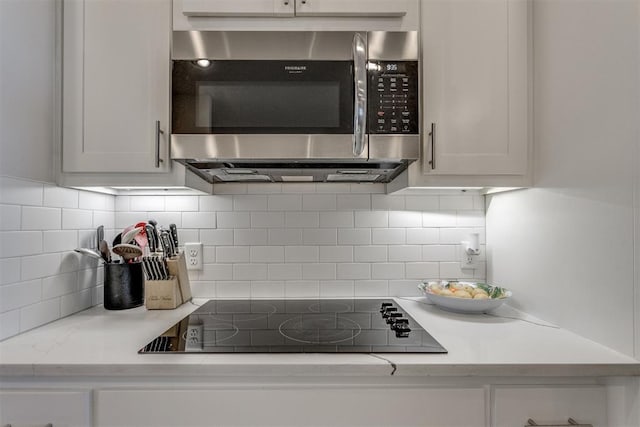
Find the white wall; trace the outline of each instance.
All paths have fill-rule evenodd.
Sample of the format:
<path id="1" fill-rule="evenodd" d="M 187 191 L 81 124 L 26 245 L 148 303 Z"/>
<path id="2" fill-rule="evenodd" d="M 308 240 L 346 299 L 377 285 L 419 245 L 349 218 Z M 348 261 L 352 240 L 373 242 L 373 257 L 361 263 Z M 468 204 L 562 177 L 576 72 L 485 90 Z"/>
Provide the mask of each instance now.
<path id="1" fill-rule="evenodd" d="M 640 122 L 639 47 L 639 3 L 633 0 L 597 1 L 574 1 L 541 0 L 533 2 L 534 42 L 534 116 L 535 188 L 496 195 L 487 199 L 488 277 L 492 280 L 515 291 L 514 303 L 517 307 L 630 355 L 640 356 L 638 345 L 640 329 L 635 313 L 640 309 L 638 302 L 638 278 L 634 276 L 634 263 L 640 271 L 637 252 L 638 235 L 634 228 L 634 208 L 638 224 L 638 126 Z"/>
<path id="2" fill-rule="evenodd" d="M 200 297 L 300 297 L 401 296 L 419 295 L 417 284 L 424 279 L 485 279 L 484 256 L 480 268 L 473 270 L 460 270 L 460 243 L 471 232 L 478 232 L 484 249 L 484 199 L 481 195 L 451 191 L 422 196 L 390 196 L 383 194 L 384 186 L 379 184 L 226 184 L 217 186 L 215 190 L 226 193 L 209 196 L 117 196 L 116 201 L 115 226 L 121 228 L 152 218 L 165 227 L 172 223 L 178 225 L 181 242 L 200 241 L 204 246 L 204 271 L 191 273 L 193 294 Z"/>
<path id="3" fill-rule="evenodd" d="M 53 157 L 55 65 L 55 2 L 51 0 L 0 0 L 0 175 L 19 177 L 48 182 L 54 182 Z"/>

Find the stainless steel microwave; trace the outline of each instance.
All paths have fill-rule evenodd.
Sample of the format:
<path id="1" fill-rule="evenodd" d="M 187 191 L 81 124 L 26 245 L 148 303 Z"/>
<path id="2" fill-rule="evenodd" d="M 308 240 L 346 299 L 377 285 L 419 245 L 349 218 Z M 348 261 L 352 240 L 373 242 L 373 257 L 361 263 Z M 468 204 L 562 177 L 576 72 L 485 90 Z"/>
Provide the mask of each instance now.
<path id="1" fill-rule="evenodd" d="M 172 123 L 171 148 L 172 158 L 184 164 L 209 182 L 263 181 L 268 182 L 333 182 L 350 181 L 389 182 L 419 156 L 420 134 L 418 32 L 248 32 L 182 31 L 173 33 L 172 64 Z"/>

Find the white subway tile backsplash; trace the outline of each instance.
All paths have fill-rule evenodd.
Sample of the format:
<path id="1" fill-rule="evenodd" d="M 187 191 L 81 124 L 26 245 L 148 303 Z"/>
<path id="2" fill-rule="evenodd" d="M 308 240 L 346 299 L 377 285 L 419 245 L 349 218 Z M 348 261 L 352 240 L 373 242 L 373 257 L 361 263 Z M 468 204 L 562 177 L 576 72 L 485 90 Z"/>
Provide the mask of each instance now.
<path id="1" fill-rule="evenodd" d="M 199 211 L 199 196 L 165 196 L 165 209 L 168 211 L 193 212 Z"/>
<path id="2" fill-rule="evenodd" d="M 88 308 L 92 306 L 93 289 L 88 289 L 75 293 L 64 295 L 60 298 L 60 316 L 63 317 L 77 312 Z"/>
<path id="3" fill-rule="evenodd" d="M 417 286 L 419 281 L 413 280 L 389 280 L 389 296 L 404 297 L 409 297 L 422 296 L 421 292 Z"/>
<path id="4" fill-rule="evenodd" d="M 353 280 L 364 279 L 371 279 L 371 269 L 372 265 L 368 263 L 341 263 L 337 265 L 337 279 Z"/>
<path id="5" fill-rule="evenodd" d="M 316 298 L 320 296 L 320 289 L 318 281 L 308 280 L 301 281 L 289 281 L 285 282 L 285 298 Z"/>
<path id="6" fill-rule="evenodd" d="M 166 228 L 171 224 L 175 224 L 179 228 L 183 227 L 182 220 L 182 212 L 174 212 L 166 211 L 164 212 L 148 212 L 147 215 L 141 213 L 134 222 L 133 222 L 128 225 L 133 225 L 139 222 L 145 222 L 152 218 L 159 224 L 157 225 Z"/>
<path id="7" fill-rule="evenodd" d="M 20 310 L 15 310 L 7 312 L 0 314 L 0 341 L 17 334 L 20 332 L 19 326 L 20 316 Z"/>
<path id="8" fill-rule="evenodd" d="M 285 262 L 285 247 L 281 246 L 252 246 L 250 249 L 250 261 L 253 263 L 281 263 Z"/>
<path id="9" fill-rule="evenodd" d="M 371 195 L 367 194 L 338 194 L 337 197 L 337 210 L 341 211 L 358 210 L 364 210 L 368 211 L 371 210 Z"/>
<path id="10" fill-rule="evenodd" d="M 301 229 L 272 228 L 268 230 L 268 245 L 301 245 L 303 242 L 303 230 Z"/>
<path id="11" fill-rule="evenodd" d="M 362 228 L 389 228 L 389 213 L 385 211 L 360 211 L 355 213 L 355 227 Z"/>
<path id="12" fill-rule="evenodd" d="M 331 229 L 325 228 L 323 229 L 305 229 L 303 233 L 303 241 L 305 245 L 337 245 L 337 229 Z"/>
<path id="13" fill-rule="evenodd" d="M 4 259 L 0 259 L 0 285 L 8 284 L 13 283 L 20 281 L 21 267 L 20 262 L 20 258 L 6 258 Z"/>
<path id="14" fill-rule="evenodd" d="M 233 280 L 248 281 L 264 281 L 270 279 L 276 280 L 280 280 L 281 278 L 274 277 L 272 278 L 268 276 L 268 266 L 271 264 L 261 264 L 253 263 L 251 264 L 233 264 Z"/>
<path id="15" fill-rule="evenodd" d="M 437 212 L 423 212 L 423 227 L 456 227 L 457 217 L 456 211 L 441 211 Z"/>
<path id="16" fill-rule="evenodd" d="M 440 210 L 470 210 L 474 209 L 473 198 L 468 196 L 449 196 L 442 195 L 440 198 Z"/>
<path id="17" fill-rule="evenodd" d="M 405 196 L 376 195 L 372 195 L 372 210 L 398 210 L 400 211 L 405 209 Z"/>
<path id="18" fill-rule="evenodd" d="M 216 247 L 212 246 L 203 246 L 203 264 L 212 264 L 216 262 Z"/>
<path id="19" fill-rule="evenodd" d="M 388 281 L 384 280 L 364 280 L 362 281 L 355 281 L 354 286 L 354 293 L 356 297 L 373 297 L 388 296 Z"/>
<path id="20" fill-rule="evenodd" d="M 222 263 L 246 263 L 250 262 L 250 247 L 247 246 L 243 247 L 239 247 L 232 246 L 228 247 L 216 247 L 216 261 Z"/>
<path id="21" fill-rule="evenodd" d="M 97 228 L 98 226 L 103 225 L 106 230 L 115 228 L 115 217 L 113 211 L 93 211 L 93 228 Z"/>
<path id="22" fill-rule="evenodd" d="M 251 298 L 285 298 L 285 286 L 284 282 L 280 281 L 255 281 L 251 283 Z"/>
<path id="23" fill-rule="evenodd" d="M 208 228 L 206 229 L 216 228 L 216 214 L 209 212 L 182 212 L 182 221 L 181 228 L 193 229 Z"/>
<path id="24" fill-rule="evenodd" d="M 337 199 L 335 194 L 303 194 L 303 210 L 308 211 L 332 211 L 336 210 Z"/>
<path id="25" fill-rule="evenodd" d="M 340 228 L 338 231 L 338 245 L 370 245 L 372 242 L 371 229 L 365 228 L 361 228 L 347 229 Z"/>
<path id="26" fill-rule="evenodd" d="M 216 215 L 218 228 L 232 229 L 237 228 L 251 228 L 251 218 L 249 213 L 245 212 L 218 212 Z"/>
<path id="27" fill-rule="evenodd" d="M 79 191 L 50 185 L 44 185 L 44 193 L 43 206 L 49 207 L 70 208 L 79 208 Z"/>
<path id="28" fill-rule="evenodd" d="M 416 279 L 421 280 L 438 278 L 441 273 L 440 268 L 440 264 L 436 262 L 418 262 L 414 263 L 406 263 L 406 269 L 405 273 L 407 279 Z"/>
<path id="29" fill-rule="evenodd" d="M 317 185 L 314 183 L 290 183 L 282 186 L 282 194 L 298 194 L 315 193 L 317 189 Z"/>
<path id="30" fill-rule="evenodd" d="M 229 195 L 213 195 L 209 196 L 199 196 L 199 211 L 204 212 L 226 212 L 233 211 L 233 196 Z"/>
<path id="31" fill-rule="evenodd" d="M 42 281 L 38 279 L 38 280 L 25 281 L 8 285 L 0 286 L 0 312 L 5 312 L 33 304 L 39 302 L 42 298 Z"/>
<path id="32" fill-rule="evenodd" d="M 320 262 L 337 262 L 335 263 L 353 262 L 353 247 L 349 246 L 320 246 L 319 258 Z"/>
<path id="33" fill-rule="evenodd" d="M 411 211 L 432 211 L 440 209 L 439 196 L 405 196 L 405 204 L 406 210 Z"/>
<path id="34" fill-rule="evenodd" d="M 424 245 L 422 249 L 422 261 L 452 261 L 450 262 L 456 261 L 456 245 Z"/>
<path id="35" fill-rule="evenodd" d="M 210 280 L 222 281 L 234 279 L 233 274 L 233 264 L 227 264 L 218 263 L 214 264 L 204 264 L 203 267 L 202 276 Z"/>
<path id="36" fill-rule="evenodd" d="M 278 228 L 284 227 L 284 216 L 285 218 L 284 212 L 251 212 L 251 228 Z"/>
<path id="37" fill-rule="evenodd" d="M 200 229 L 190 229 L 178 228 L 178 233 L 179 245 L 182 246 L 187 242 L 200 242 Z M 229 230 L 223 230 L 226 231 L 231 231 Z M 233 243 L 228 243 L 231 244 Z"/>
<path id="38" fill-rule="evenodd" d="M 193 295 L 197 295 L 201 298 L 217 298 L 216 285 L 216 281 L 208 281 L 190 280 L 191 290 Z"/>
<path id="39" fill-rule="evenodd" d="M 378 262 L 388 262 L 388 251 L 387 246 L 354 246 L 354 262 L 369 262 L 373 263 Z"/>
<path id="40" fill-rule="evenodd" d="M 269 211 L 300 211 L 302 208 L 302 195 L 290 194 L 280 194 L 278 195 L 269 195 L 268 198 L 267 207 Z"/>
<path id="41" fill-rule="evenodd" d="M 470 210 L 468 211 L 459 211 L 457 215 L 457 221 L 456 225 L 460 227 L 484 227 L 485 223 L 485 216 L 483 211 L 476 211 Z"/>
<path id="42" fill-rule="evenodd" d="M 216 281 L 216 296 L 220 298 L 251 298 L 251 283 L 248 281 Z"/>
<path id="43" fill-rule="evenodd" d="M 302 264 L 303 272 L 303 280 L 334 280 L 336 277 L 336 264 L 328 263 L 314 263 L 310 264 Z"/>
<path id="44" fill-rule="evenodd" d="M 115 208 L 116 212 L 128 212 L 131 210 L 130 207 L 130 201 L 132 197 L 130 196 L 126 196 L 122 195 L 124 196 L 119 196 L 115 198 Z"/>
<path id="45" fill-rule="evenodd" d="M 393 211 L 389 213 L 389 227 L 401 227 L 405 228 L 418 227 L 423 227 L 423 217 L 421 212 L 403 211 Z"/>
<path id="46" fill-rule="evenodd" d="M 100 276 L 104 270 L 100 267 L 96 268 L 91 268 L 78 270 L 78 289 L 82 290 L 94 287 L 99 283 L 104 283 L 104 279 L 100 280 Z"/>
<path id="47" fill-rule="evenodd" d="M 372 243 L 376 245 L 384 244 L 395 245 L 401 245 L 406 243 L 406 230 L 403 228 L 391 228 L 387 229 L 372 229 Z"/>
<path id="48" fill-rule="evenodd" d="M 49 299 L 76 292 L 78 289 L 78 272 L 70 272 L 48 277 L 42 279 L 42 299 Z"/>
<path id="49" fill-rule="evenodd" d="M 459 244 L 463 241 L 468 240 L 470 233 L 479 233 L 479 240 L 481 244 L 486 243 L 485 238 L 484 228 L 480 227 L 476 228 L 440 228 L 440 243 L 445 244 Z"/>
<path id="50" fill-rule="evenodd" d="M 39 207 L 23 206 L 22 209 L 22 219 L 21 217 L 22 230 L 58 230 L 61 228 L 62 220 L 61 221 L 62 214 L 60 208 L 53 208 Z"/>
<path id="51" fill-rule="evenodd" d="M 118 231 L 118 233 L 123 229 L 133 224 L 135 224 L 143 219 L 153 219 L 144 217 L 148 216 L 143 213 L 137 212 L 115 212 L 115 227 Z"/>
<path id="52" fill-rule="evenodd" d="M 48 253 L 53 252 L 57 252 L 70 251 L 77 247 L 78 247 L 78 232 L 75 230 L 58 230 L 54 231 L 47 231 L 43 232 L 43 251 Z"/>
<path id="53" fill-rule="evenodd" d="M 405 265 L 402 263 L 373 263 L 371 266 L 371 278 L 376 279 L 401 279 L 405 277 Z"/>
<path id="54" fill-rule="evenodd" d="M 319 226 L 322 228 L 354 228 L 354 212 L 319 212 Z"/>
<path id="55" fill-rule="evenodd" d="M 313 263 L 319 261 L 319 247 L 315 246 L 285 246 L 285 263 Z"/>
<path id="56" fill-rule="evenodd" d="M 319 212 L 285 212 L 285 227 L 290 228 L 315 228 L 319 227 Z"/>
<path id="57" fill-rule="evenodd" d="M 60 310 L 60 301 L 58 298 L 47 300 L 23 308 L 20 312 L 20 331 L 23 332 L 57 319 L 61 317 Z"/>
<path id="58" fill-rule="evenodd" d="M 316 185 L 316 193 L 321 194 L 330 194 L 347 193 L 351 193 L 351 185 L 347 183 L 324 183 Z"/>
<path id="59" fill-rule="evenodd" d="M 233 197 L 233 205 L 234 211 L 266 211 L 268 203 L 267 202 L 268 199 L 267 196 L 252 195 L 237 195 Z"/>
<path id="60" fill-rule="evenodd" d="M 268 241 L 268 233 L 267 229 L 234 229 L 233 232 L 233 244 L 237 246 L 262 246 L 267 245 Z"/>
<path id="61" fill-rule="evenodd" d="M 302 264 L 268 264 L 268 280 L 302 280 Z"/>
<path id="62" fill-rule="evenodd" d="M 422 261 L 422 246 L 418 245 L 400 245 L 396 246 L 389 246 L 389 262 L 403 262 Z"/>
<path id="63" fill-rule="evenodd" d="M 131 198 L 130 203 L 130 210 L 136 212 L 163 211 L 165 211 L 165 196 L 137 196 Z"/>
<path id="64" fill-rule="evenodd" d="M 440 237 L 440 232 L 438 228 L 410 228 L 406 230 L 406 236 L 407 244 L 413 245 L 418 244 L 422 244 L 426 245 L 431 244 L 435 244 L 439 243 Z"/>
<path id="65" fill-rule="evenodd" d="M 93 227 L 93 212 L 90 210 L 70 209 L 64 208 L 62 210 L 62 229 L 87 229 Z"/>
<path id="66" fill-rule="evenodd" d="M 80 191 L 78 194 L 79 198 L 78 203 L 78 208 L 82 209 L 95 210 L 100 210 L 109 211 L 113 212 L 115 208 L 115 201 L 113 196 L 102 194 L 86 191 Z"/>
<path id="67" fill-rule="evenodd" d="M 0 231 L 17 231 L 21 229 L 21 207 L 17 205 L 0 205 Z"/>
<path id="68" fill-rule="evenodd" d="M 335 281 L 320 281 L 319 285 L 320 289 L 320 297 L 354 297 L 354 282 L 351 280 L 337 280 Z"/>
<path id="69" fill-rule="evenodd" d="M 0 176 L 0 199 L 3 204 L 8 204 L 36 206 L 43 206 L 43 184 L 36 182 L 11 178 L 9 177 Z"/>
<path id="70" fill-rule="evenodd" d="M 11 231 L 7 232 L 0 232 L 0 258 L 17 257 L 41 253 L 43 246 L 42 232 L 38 231 Z"/>
<path id="71" fill-rule="evenodd" d="M 277 183 L 248 183 L 247 186 L 247 194 L 256 194 L 258 195 L 263 194 L 272 194 L 281 193 L 282 191 L 283 184 Z"/>
<path id="72" fill-rule="evenodd" d="M 200 234 L 199 239 L 204 245 L 208 245 L 227 246 L 234 245 L 234 230 L 230 229 L 209 229 L 205 230 L 200 230 Z M 221 218 L 218 215 L 218 224 Z M 184 240 L 185 243 L 189 240 Z M 198 239 L 194 239 L 193 241 Z"/>

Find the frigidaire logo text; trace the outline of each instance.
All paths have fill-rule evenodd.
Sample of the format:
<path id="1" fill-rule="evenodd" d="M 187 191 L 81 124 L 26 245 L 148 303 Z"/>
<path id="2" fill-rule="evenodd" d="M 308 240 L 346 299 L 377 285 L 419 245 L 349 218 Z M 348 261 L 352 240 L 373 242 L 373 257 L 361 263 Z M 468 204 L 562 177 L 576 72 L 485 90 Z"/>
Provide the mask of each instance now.
<path id="1" fill-rule="evenodd" d="M 285 70 L 290 71 L 304 71 L 308 68 L 306 66 L 302 65 L 285 65 L 284 68 Z"/>

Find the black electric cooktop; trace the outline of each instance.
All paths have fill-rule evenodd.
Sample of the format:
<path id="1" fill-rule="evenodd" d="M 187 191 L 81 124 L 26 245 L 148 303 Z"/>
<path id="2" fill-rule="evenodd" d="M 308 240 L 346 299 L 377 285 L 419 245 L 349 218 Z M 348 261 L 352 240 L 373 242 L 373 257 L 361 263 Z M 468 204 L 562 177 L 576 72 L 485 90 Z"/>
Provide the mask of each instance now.
<path id="1" fill-rule="evenodd" d="M 370 353 L 447 353 L 444 348 L 392 299 L 328 299 L 286 300 L 210 300 L 141 349 L 139 353 Z"/>

